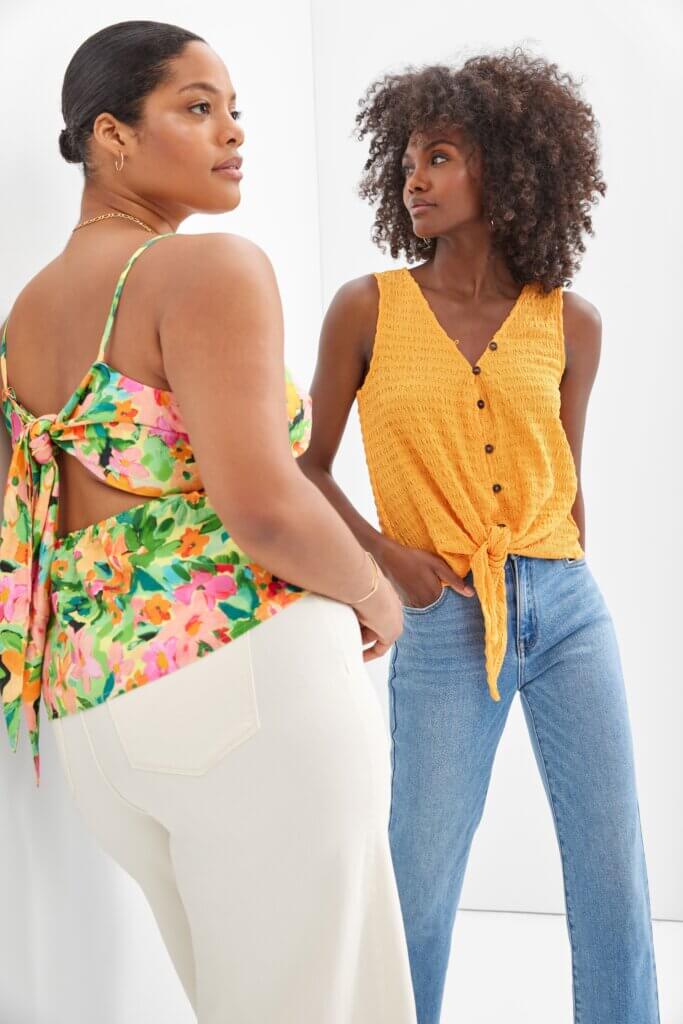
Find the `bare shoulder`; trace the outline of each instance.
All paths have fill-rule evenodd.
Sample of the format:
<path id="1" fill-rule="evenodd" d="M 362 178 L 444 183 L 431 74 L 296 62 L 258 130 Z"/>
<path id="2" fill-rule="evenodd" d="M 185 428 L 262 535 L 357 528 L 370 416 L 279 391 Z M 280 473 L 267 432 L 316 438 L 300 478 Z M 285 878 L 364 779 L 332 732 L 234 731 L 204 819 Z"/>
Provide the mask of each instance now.
<path id="1" fill-rule="evenodd" d="M 248 238 L 235 234 L 223 232 L 210 232 L 195 234 L 177 234 L 169 244 L 162 243 L 158 246 L 157 261 L 157 270 L 161 272 L 168 294 L 177 294 L 178 290 L 184 290 L 188 282 L 220 279 L 223 287 L 237 286 L 244 277 L 256 273 L 272 272 L 271 262 L 264 250 Z"/>
<path id="2" fill-rule="evenodd" d="M 16 327 L 17 320 L 31 319 L 34 307 L 39 308 L 39 304 L 44 298 L 51 284 L 54 270 L 59 266 L 59 257 L 55 257 L 37 270 L 35 274 L 27 280 L 14 297 L 10 307 L 0 315 L 0 321 L 2 325 L 0 329 L 0 336 L 11 316 L 13 326 Z"/>
<path id="3" fill-rule="evenodd" d="M 342 315 L 351 317 L 355 323 L 375 323 L 377 316 L 379 297 L 377 282 L 373 274 L 368 274 L 349 280 L 340 286 L 334 296 L 330 305 L 330 309 L 334 308 L 336 312 Z"/>
<path id="4" fill-rule="evenodd" d="M 354 363 L 361 367 L 369 365 L 371 359 L 379 307 L 379 292 L 376 279 L 372 273 L 349 280 L 340 286 L 334 295 L 326 312 L 321 333 L 321 347 L 326 350 L 334 349 L 335 353 L 353 357 Z"/>
<path id="5" fill-rule="evenodd" d="M 563 289 L 563 314 L 565 331 L 576 335 L 599 339 L 602 327 L 602 320 L 598 308 L 586 298 L 573 291 Z"/>
<path id="6" fill-rule="evenodd" d="M 563 290 L 563 325 L 568 368 L 571 364 L 597 364 L 600 353 L 602 334 L 602 318 L 596 306 L 586 298 L 573 291 Z"/>
<path id="7" fill-rule="evenodd" d="M 160 281 L 157 299 L 159 336 L 165 353 L 170 339 L 179 337 L 176 326 L 181 325 L 211 346 L 214 335 L 218 334 L 224 346 L 235 328 L 262 330 L 267 321 L 272 325 L 279 323 L 282 317 L 280 298 L 275 274 L 268 256 L 257 244 L 242 236 L 224 233 L 179 236 L 171 240 L 158 264 L 156 277 Z"/>

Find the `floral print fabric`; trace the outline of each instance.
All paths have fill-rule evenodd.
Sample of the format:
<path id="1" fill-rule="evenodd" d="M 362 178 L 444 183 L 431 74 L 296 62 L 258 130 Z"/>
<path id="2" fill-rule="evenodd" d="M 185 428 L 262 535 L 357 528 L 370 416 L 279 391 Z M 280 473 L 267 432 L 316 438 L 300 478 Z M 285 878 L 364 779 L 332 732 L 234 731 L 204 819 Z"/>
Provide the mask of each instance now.
<path id="1" fill-rule="evenodd" d="M 157 235 L 132 254 L 117 283 L 97 359 L 61 412 L 35 418 L 19 403 L 6 378 L 6 323 L 0 343 L 3 416 L 13 444 L 0 532 L 0 686 L 11 747 L 16 750 L 21 712 L 28 727 L 37 780 L 39 776 L 39 712 L 41 692 L 51 718 L 91 707 L 170 672 L 236 638 L 306 592 L 258 567 L 232 540 L 204 493 L 192 448 L 173 394 L 138 382 L 111 368 L 103 358 L 125 277 L 137 256 L 164 235 Z M 148 499 L 131 509 L 59 539 L 55 537 L 60 478 L 54 450 L 66 451 L 107 484 Z M 305 450 L 311 435 L 311 396 L 298 390 L 286 368 L 285 383 L 290 444 L 294 458 Z"/>

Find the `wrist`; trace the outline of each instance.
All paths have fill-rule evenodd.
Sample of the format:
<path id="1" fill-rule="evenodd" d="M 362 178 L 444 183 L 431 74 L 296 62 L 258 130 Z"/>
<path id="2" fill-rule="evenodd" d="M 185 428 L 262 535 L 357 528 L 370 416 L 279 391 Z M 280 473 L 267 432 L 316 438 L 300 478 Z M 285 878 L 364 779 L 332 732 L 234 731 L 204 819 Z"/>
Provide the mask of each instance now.
<path id="1" fill-rule="evenodd" d="M 377 532 L 363 544 L 364 548 L 374 557 L 380 568 L 384 571 L 383 566 L 384 561 L 395 544 L 395 542 L 385 535 Z"/>
<path id="2" fill-rule="evenodd" d="M 371 579 L 365 589 L 364 593 L 349 602 L 353 607 L 365 605 L 376 593 L 379 588 L 382 574 L 381 570 L 377 561 L 373 554 L 369 550 L 365 549 L 365 563 L 370 566 L 372 575 Z"/>

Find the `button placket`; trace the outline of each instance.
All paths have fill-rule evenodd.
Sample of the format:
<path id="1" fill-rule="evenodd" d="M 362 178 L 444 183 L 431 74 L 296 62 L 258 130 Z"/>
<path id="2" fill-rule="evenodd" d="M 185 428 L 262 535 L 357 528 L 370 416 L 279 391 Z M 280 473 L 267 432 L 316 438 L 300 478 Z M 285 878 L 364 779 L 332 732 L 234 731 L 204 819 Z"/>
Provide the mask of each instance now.
<path id="1" fill-rule="evenodd" d="M 492 454 L 496 447 L 490 442 L 486 442 L 483 446 L 486 454 Z M 492 485 L 492 491 L 497 494 L 503 489 L 501 484 L 495 481 Z M 472 372 L 475 376 L 481 374 L 481 368 L 478 364 L 472 367 Z M 477 407 L 481 409 L 485 408 L 486 404 L 484 400 L 481 397 L 477 399 Z M 494 351 L 499 347 L 496 341 L 491 341 L 488 346 L 488 348 Z M 498 524 L 499 526 L 504 524 Z"/>
<path id="2" fill-rule="evenodd" d="M 492 489 L 494 493 L 499 493 L 502 489 L 502 485 L 497 482 L 492 485 Z M 485 446 L 485 451 L 489 454 L 494 451 L 494 445 L 488 442 Z M 489 344 L 489 349 L 493 350 L 493 351 L 497 350 L 498 346 L 497 342 L 493 339 Z"/>

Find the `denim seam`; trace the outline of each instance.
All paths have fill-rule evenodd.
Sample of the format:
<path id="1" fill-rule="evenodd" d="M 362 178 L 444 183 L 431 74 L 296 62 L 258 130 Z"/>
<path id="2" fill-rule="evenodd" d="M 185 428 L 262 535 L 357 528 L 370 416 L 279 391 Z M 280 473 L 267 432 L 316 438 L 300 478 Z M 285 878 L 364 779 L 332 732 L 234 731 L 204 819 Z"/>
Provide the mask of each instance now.
<path id="1" fill-rule="evenodd" d="M 441 592 L 434 601 L 423 607 L 417 606 L 402 606 L 404 612 L 407 612 L 412 614 L 419 613 L 425 613 L 435 609 L 445 598 L 447 589 L 449 589 L 447 585 L 443 585 Z"/>
<path id="2" fill-rule="evenodd" d="M 581 1024 L 581 1013 L 578 995 L 578 976 L 576 964 L 576 948 L 574 938 L 574 926 L 568 888 L 566 866 L 568 860 L 556 810 L 556 796 L 550 781 L 546 758 L 540 738 L 531 706 L 526 694 L 521 689 L 520 694 L 527 707 L 541 757 L 543 772 L 550 797 L 550 807 L 554 822 L 561 854 L 562 866 L 563 884 L 572 956 L 573 999 L 574 1005 L 574 1024 Z"/>
<path id="3" fill-rule="evenodd" d="M 652 923 L 652 914 L 649 887 L 648 873 L 646 868 L 644 881 L 645 885 L 646 902 L 648 910 L 648 916 L 650 936 L 650 942 L 653 953 L 652 966 L 652 976 L 657 1014 L 657 1020 L 652 1024 L 660 1024 L 661 1019 L 660 1008 L 660 1001 L 657 976 L 653 930 Z M 643 862 L 645 862 L 645 856 L 643 836 L 641 816 L 638 796 L 636 794 L 636 806 L 641 846 L 643 851 Z"/>
<path id="4" fill-rule="evenodd" d="M 398 646 L 396 640 L 394 643 L 394 649 L 390 664 L 390 673 L 388 683 L 390 694 L 390 716 L 393 717 L 393 725 L 390 720 L 391 754 L 391 776 L 390 799 L 390 808 L 388 826 L 390 829 L 393 815 L 394 803 L 395 759 L 394 744 L 397 724 L 396 711 L 396 694 L 394 684 L 394 680 L 396 672 L 396 663 L 398 655 Z"/>
<path id="5" fill-rule="evenodd" d="M 525 653 L 533 648 L 538 640 L 538 621 L 536 611 L 536 601 L 533 580 L 533 565 L 527 575 L 529 595 L 529 608 L 531 615 L 532 635 L 529 639 L 528 644 L 525 640 Z"/>
<path id="6" fill-rule="evenodd" d="M 524 650 L 521 641 L 521 634 L 520 625 L 521 621 L 520 600 L 519 573 L 519 569 L 516 557 L 513 561 L 513 567 L 515 586 L 516 641 L 516 647 L 518 659 L 517 676 L 517 689 L 521 691 L 523 684 Z"/>

